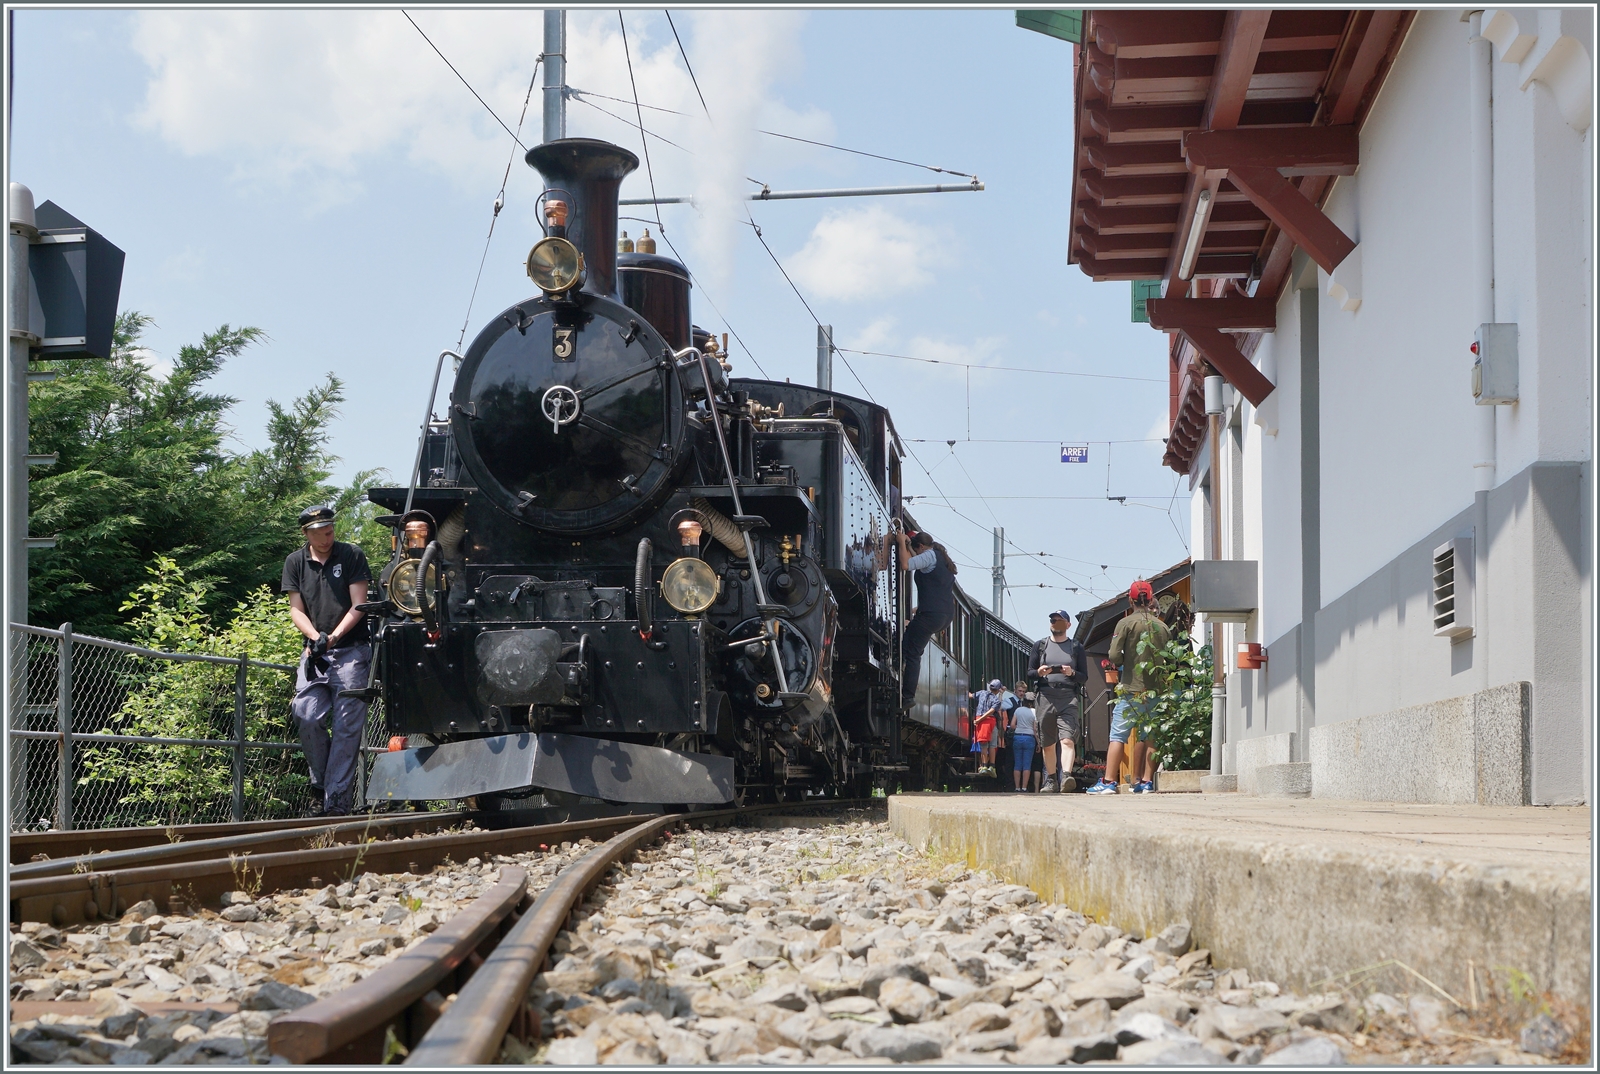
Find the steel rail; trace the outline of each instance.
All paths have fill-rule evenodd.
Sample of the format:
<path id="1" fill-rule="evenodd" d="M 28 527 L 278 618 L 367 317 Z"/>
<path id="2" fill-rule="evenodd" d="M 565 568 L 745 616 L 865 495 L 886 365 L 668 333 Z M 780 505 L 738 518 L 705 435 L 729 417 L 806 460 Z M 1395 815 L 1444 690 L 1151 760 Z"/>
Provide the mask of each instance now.
<path id="1" fill-rule="evenodd" d="M 540 1020 L 527 1001 L 533 978 L 542 970 L 555 937 L 567 926 L 576 905 L 603 880 L 612 865 L 678 826 L 697 827 L 733 821 L 756 814 L 813 808 L 846 809 L 871 803 L 871 799 L 787 803 L 674 815 L 649 820 L 616 836 L 562 871 L 503 939 L 407 1057 L 407 1065 L 435 1068 L 496 1063 L 506 1035 L 513 1032 L 526 1041 L 538 1037 Z"/>
<path id="2" fill-rule="evenodd" d="M 287 818 L 269 820 L 164 826 L 156 825 L 119 828 L 77 829 L 66 831 L 29 832 L 11 832 L 9 838 L 10 862 L 14 864 L 30 861 L 40 853 L 52 858 L 118 851 L 139 847 L 295 828 L 317 827 L 329 823 L 325 818 Z M 466 815 L 459 813 L 431 814 L 452 819 L 458 823 Z"/>
<path id="3" fill-rule="evenodd" d="M 317 885 L 346 873 L 345 880 L 365 872 L 424 872 L 448 860 L 460 861 L 470 857 L 523 852 L 548 843 L 588 836 L 604 836 L 637 823 L 636 814 L 528 827 L 378 840 L 260 855 L 238 854 L 198 861 L 40 877 L 12 882 L 9 887 L 11 921 L 46 921 L 58 927 L 120 916 L 132 903 L 149 898 L 162 906 L 175 896 L 190 904 L 217 906 L 223 893 L 252 887 L 264 892 Z"/>
<path id="4" fill-rule="evenodd" d="M 505 1037 L 517 1020 L 529 1023 L 528 990 L 556 936 L 567 923 L 571 911 L 617 861 L 678 824 L 738 816 L 738 810 L 671 816 L 650 820 L 612 838 L 560 873 L 495 949 L 408 1056 L 406 1064 L 431 1068 L 490 1064 L 497 1061 Z"/>
<path id="5" fill-rule="evenodd" d="M 435 831 L 462 822 L 461 813 L 441 814 L 411 813 L 387 815 L 294 828 L 148 846 L 117 851 L 84 854 L 10 866 L 8 875 L 12 883 L 31 878 L 81 872 L 119 870 L 160 863 L 188 862 L 232 854 L 257 853 L 306 848 L 311 842 L 330 838 L 337 842 L 361 841 L 369 835 L 385 838 L 427 830 Z"/>
<path id="6" fill-rule="evenodd" d="M 384 1062 L 386 1043 L 391 1038 L 408 1048 L 420 1040 L 444 1008 L 444 993 L 457 992 L 505 932 L 517 923 L 519 910 L 527 905 L 527 872 L 519 866 L 502 869 L 498 883 L 429 936 L 352 986 L 274 1019 L 268 1028 L 268 1050 L 294 1063 L 373 1064 Z"/>

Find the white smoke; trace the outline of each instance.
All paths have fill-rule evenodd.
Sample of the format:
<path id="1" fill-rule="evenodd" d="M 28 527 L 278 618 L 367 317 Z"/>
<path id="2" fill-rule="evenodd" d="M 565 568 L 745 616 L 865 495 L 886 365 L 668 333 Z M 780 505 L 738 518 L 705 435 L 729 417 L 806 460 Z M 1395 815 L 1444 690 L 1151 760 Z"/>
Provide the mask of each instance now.
<path id="1" fill-rule="evenodd" d="M 803 15 L 794 11 L 702 11 L 693 16 L 695 70 L 711 116 L 704 136 L 698 141 L 694 161 L 694 195 L 700 211 L 698 250 L 702 261 L 697 271 L 719 288 L 732 277 L 737 244 L 750 242 L 746 196 L 756 188 L 749 178 L 756 169 L 758 128 L 767 126 L 769 90 L 781 71 L 795 67 L 800 59 L 797 43 Z"/>

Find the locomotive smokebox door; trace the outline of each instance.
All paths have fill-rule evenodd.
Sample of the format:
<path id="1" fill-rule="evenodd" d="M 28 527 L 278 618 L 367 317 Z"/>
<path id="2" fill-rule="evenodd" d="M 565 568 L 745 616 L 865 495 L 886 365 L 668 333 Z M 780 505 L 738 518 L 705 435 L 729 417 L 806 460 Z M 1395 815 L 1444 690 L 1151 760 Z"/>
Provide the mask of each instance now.
<path id="1" fill-rule="evenodd" d="M 474 648 L 478 671 L 475 686 L 476 699 L 486 706 L 510 706 L 554 703 L 562 697 L 565 689 L 563 677 L 556 666 L 561 651 L 561 639 L 554 630 L 538 628 L 486 631 L 478 635 Z"/>
<path id="2" fill-rule="evenodd" d="M 665 340 L 633 312 L 611 300 L 583 293 L 570 304 L 531 299 L 520 304 L 529 328 L 520 332 L 515 311 L 489 324 L 468 349 L 453 391 L 452 434 L 464 466 L 484 498 L 521 524 L 550 535 L 582 536 L 613 532 L 649 515 L 672 490 L 685 446 L 684 395 Z"/>

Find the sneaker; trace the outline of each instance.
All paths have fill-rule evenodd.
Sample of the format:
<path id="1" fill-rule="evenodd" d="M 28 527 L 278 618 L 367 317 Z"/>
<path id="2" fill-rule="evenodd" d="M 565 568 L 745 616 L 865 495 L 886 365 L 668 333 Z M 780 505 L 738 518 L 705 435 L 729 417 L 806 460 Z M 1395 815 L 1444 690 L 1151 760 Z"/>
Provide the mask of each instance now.
<path id="1" fill-rule="evenodd" d="M 1118 793 L 1118 787 L 1115 783 L 1102 779 L 1093 786 L 1087 789 L 1085 793 L 1095 795 L 1114 795 Z"/>
<path id="2" fill-rule="evenodd" d="M 1135 783 L 1132 793 L 1138 794 L 1151 793 L 1155 792 L 1155 785 L 1153 781 L 1143 781 Z"/>
<path id="3" fill-rule="evenodd" d="M 1059 789 L 1056 776 L 1049 776 L 1044 780 L 1039 793 L 1057 793 Z"/>
<path id="4" fill-rule="evenodd" d="M 1064 793 L 1068 792 L 1075 791 L 1077 786 L 1075 779 L 1069 775 L 1062 778 L 1060 786 L 1060 792 Z"/>

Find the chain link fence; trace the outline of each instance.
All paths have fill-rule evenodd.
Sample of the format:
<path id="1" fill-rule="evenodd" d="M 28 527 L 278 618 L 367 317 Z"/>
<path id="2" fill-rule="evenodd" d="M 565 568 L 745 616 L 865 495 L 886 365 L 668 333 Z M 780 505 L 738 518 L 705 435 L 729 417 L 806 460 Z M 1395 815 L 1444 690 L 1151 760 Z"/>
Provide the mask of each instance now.
<path id="1" fill-rule="evenodd" d="M 11 830 L 77 829 L 272 819 L 302 815 L 312 804 L 310 780 L 290 711 L 296 670 L 293 666 L 206 654 L 161 652 L 73 632 L 69 623 L 58 630 L 11 624 L 14 680 L 10 685 L 8 799 Z M 370 705 L 355 800 L 364 802 L 367 767 L 388 742 L 380 702 Z"/>

